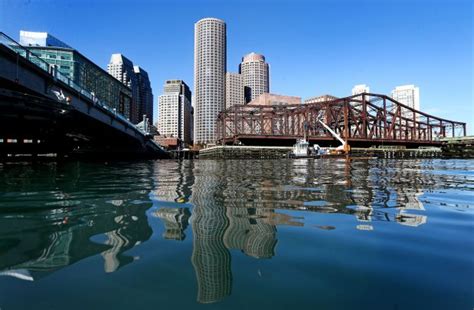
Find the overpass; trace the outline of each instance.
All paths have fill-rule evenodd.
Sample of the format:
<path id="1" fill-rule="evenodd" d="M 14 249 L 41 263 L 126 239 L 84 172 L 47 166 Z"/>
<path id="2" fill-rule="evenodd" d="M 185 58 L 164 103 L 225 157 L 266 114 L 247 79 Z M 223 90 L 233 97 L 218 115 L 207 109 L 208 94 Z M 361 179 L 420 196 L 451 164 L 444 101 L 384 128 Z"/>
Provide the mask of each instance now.
<path id="1" fill-rule="evenodd" d="M 0 31 L 0 157 L 6 156 L 53 154 L 59 157 L 88 158 L 101 158 L 105 159 L 120 158 L 128 159 L 141 158 L 167 158 L 170 154 L 157 144 L 147 132 L 133 124 L 113 109 L 96 98 L 92 93 L 81 87 L 30 51 Z"/>
<path id="2" fill-rule="evenodd" d="M 444 137 L 466 136 L 466 123 L 448 120 L 419 111 L 405 105 L 385 95 L 368 93 L 364 93 L 352 96 L 313 103 L 293 105 L 234 105 L 223 111 L 218 115 L 216 134 L 219 144 L 272 145 L 292 145 L 296 140 L 305 137 L 312 143 L 336 146 L 340 144 L 318 120 L 322 121 L 352 146 L 361 147 L 368 147 L 382 145 L 397 145 L 409 147 L 430 146 L 440 146 Z"/>

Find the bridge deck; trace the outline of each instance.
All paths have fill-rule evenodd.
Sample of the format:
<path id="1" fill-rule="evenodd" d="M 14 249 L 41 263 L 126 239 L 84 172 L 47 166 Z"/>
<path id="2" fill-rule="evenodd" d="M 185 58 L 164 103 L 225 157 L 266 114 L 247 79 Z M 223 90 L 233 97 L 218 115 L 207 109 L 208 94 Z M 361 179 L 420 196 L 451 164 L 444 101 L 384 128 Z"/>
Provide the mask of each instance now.
<path id="1" fill-rule="evenodd" d="M 139 157 L 158 158 L 169 157 L 169 154 L 148 135 L 108 106 L 103 104 L 89 92 L 79 86 L 56 70 L 51 71 L 49 65 L 25 49 L 24 56 L 17 51 L 24 48 L 0 32 L 0 34 L 0 85 L 0 154 L 16 154 L 28 152 L 35 154 L 42 153 L 59 153 L 72 156 L 110 157 L 120 157 L 135 158 Z"/>

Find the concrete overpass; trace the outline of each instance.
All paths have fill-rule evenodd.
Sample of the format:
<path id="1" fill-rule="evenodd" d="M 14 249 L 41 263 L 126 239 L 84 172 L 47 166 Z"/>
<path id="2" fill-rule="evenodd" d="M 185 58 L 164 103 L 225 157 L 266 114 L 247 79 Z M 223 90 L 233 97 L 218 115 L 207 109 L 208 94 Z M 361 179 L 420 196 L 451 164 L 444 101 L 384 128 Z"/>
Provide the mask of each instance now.
<path id="1" fill-rule="evenodd" d="M 111 159 L 116 158 L 132 159 L 137 158 L 166 158 L 170 155 L 153 140 L 151 136 L 130 122 L 111 108 L 102 103 L 89 92 L 79 86 L 45 62 L 4 34 L 0 32 L 0 156 L 7 156 L 53 154 L 60 157 L 99 158 Z"/>

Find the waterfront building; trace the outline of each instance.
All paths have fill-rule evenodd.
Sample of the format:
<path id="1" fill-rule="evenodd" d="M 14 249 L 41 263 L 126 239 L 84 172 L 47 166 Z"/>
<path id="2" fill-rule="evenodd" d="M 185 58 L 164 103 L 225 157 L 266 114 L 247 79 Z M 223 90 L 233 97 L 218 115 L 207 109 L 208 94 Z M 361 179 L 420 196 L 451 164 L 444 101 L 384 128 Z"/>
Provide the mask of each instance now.
<path id="1" fill-rule="evenodd" d="M 159 98 L 159 110 L 158 131 L 163 136 L 170 137 L 174 137 L 179 139 L 186 144 L 190 144 L 192 139 L 191 134 L 192 119 L 191 92 L 187 84 L 181 80 L 167 80 L 164 85 L 164 93 Z"/>
<path id="2" fill-rule="evenodd" d="M 245 98 L 245 102 L 247 103 L 255 99 L 262 94 L 270 92 L 269 87 L 269 65 L 265 61 L 265 57 L 262 55 L 253 52 L 246 55 L 242 58 L 242 62 L 239 66 L 239 72 L 243 78 Z"/>
<path id="3" fill-rule="evenodd" d="M 304 101 L 305 104 L 309 104 L 316 103 L 332 101 L 338 99 L 338 97 L 326 94 L 326 95 L 317 96 L 309 98 Z"/>
<path id="4" fill-rule="evenodd" d="M 228 108 L 234 105 L 241 105 L 245 104 L 243 80 L 242 74 L 226 72 L 226 103 L 225 108 Z"/>
<path id="5" fill-rule="evenodd" d="M 247 104 L 256 105 L 282 105 L 299 104 L 303 103 L 301 97 L 291 96 L 282 95 L 266 93 L 263 93 Z"/>
<path id="6" fill-rule="evenodd" d="M 195 97 L 194 108 L 194 144 L 201 144 L 214 143 L 216 139 L 215 133 L 216 129 L 216 121 L 219 112 L 224 109 L 225 103 L 225 84 L 226 62 L 226 25 L 224 21 L 214 18 L 205 18 L 200 20 L 195 24 L 194 69 L 194 85 L 195 89 L 194 93 Z"/>
<path id="7" fill-rule="evenodd" d="M 22 31 L 20 33 L 20 39 L 32 53 L 39 57 L 50 65 L 52 70 L 56 70 L 63 75 L 71 79 L 74 83 L 92 93 L 101 101 L 130 120 L 131 115 L 132 95 L 132 90 L 128 87 L 118 81 L 104 70 L 73 48 L 47 33 L 41 33 Z M 18 53 L 24 53 L 24 50 L 19 48 Z"/>
<path id="8" fill-rule="evenodd" d="M 132 90 L 131 118 L 130 119 L 132 123 L 136 124 L 140 122 L 143 116 L 139 114 L 139 93 L 137 77 L 135 73 L 133 62 L 121 54 L 117 53 L 118 54 L 112 54 L 111 58 L 107 67 L 108 73 L 114 77 Z"/>
<path id="9" fill-rule="evenodd" d="M 403 85 L 401 86 L 397 86 L 391 93 L 391 97 L 395 100 L 409 107 L 419 111 L 420 109 L 420 101 L 419 88 L 414 85 Z M 413 117 L 413 113 L 402 109 L 402 116 L 410 119 Z"/>
<path id="10" fill-rule="evenodd" d="M 20 30 L 20 45 L 27 46 L 33 46 L 46 47 L 51 46 L 56 47 L 60 47 L 72 49 L 70 46 L 48 33 L 46 32 L 36 32 L 26 31 Z"/>
<path id="11" fill-rule="evenodd" d="M 136 76 L 138 87 L 138 116 L 142 118 L 144 114 L 146 117 L 149 120 L 150 124 L 153 124 L 153 94 L 148 74 L 144 69 L 140 67 L 135 65 L 134 68 L 134 72 Z"/>

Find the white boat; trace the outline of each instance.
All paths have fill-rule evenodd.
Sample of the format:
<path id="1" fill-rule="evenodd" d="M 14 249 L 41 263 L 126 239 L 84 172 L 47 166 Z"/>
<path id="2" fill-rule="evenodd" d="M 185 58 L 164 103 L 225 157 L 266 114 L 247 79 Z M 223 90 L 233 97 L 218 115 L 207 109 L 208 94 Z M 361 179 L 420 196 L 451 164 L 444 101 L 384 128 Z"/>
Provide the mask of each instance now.
<path id="1" fill-rule="evenodd" d="M 296 143 L 296 144 L 293 145 L 293 149 L 291 155 L 296 158 L 301 157 L 308 157 L 309 153 L 309 142 L 304 139 L 298 139 Z"/>

